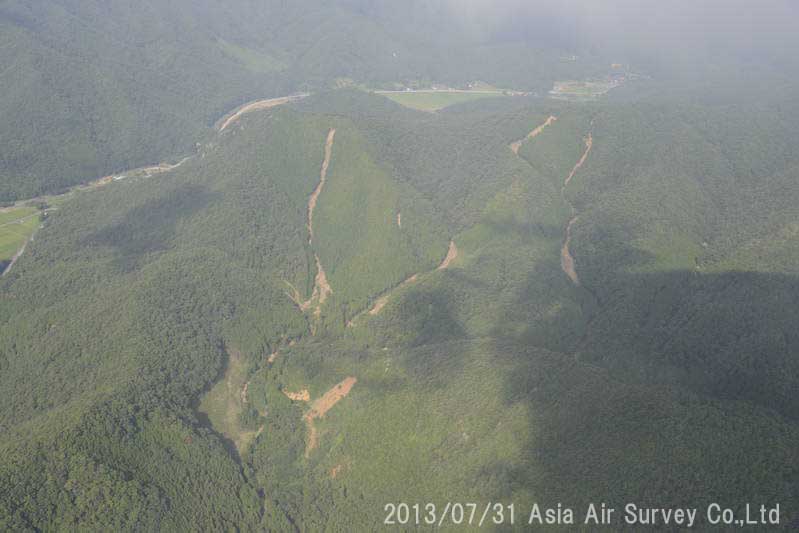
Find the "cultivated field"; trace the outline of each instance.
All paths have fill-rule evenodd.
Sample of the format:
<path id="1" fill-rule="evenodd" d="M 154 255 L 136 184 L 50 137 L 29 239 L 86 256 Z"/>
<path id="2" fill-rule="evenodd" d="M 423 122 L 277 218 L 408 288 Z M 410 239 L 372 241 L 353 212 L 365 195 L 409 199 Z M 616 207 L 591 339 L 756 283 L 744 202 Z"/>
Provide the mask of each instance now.
<path id="1" fill-rule="evenodd" d="M 455 104 L 486 98 L 497 97 L 504 97 L 503 93 L 499 91 L 432 91 L 377 92 L 404 106 L 414 109 L 431 112 L 439 110 Z"/>
<path id="2" fill-rule="evenodd" d="M 39 224 L 38 208 L 30 207 L 19 207 L 4 211 L 0 211 L 0 262 L 9 261 L 27 240 Z"/>

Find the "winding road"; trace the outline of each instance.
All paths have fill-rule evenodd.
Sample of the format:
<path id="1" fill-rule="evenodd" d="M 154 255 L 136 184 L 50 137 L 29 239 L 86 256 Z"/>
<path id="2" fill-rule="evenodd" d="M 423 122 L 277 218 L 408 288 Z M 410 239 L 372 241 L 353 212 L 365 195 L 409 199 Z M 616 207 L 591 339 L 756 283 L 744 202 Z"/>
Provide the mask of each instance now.
<path id="1" fill-rule="evenodd" d="M 174 164 L 164 163 L 133 169 L 107 176 L 82 184 L 74 186 L 64 193 L 54 197 L 45 195 L 16 201 L 13 205 L 0 209 L 0 212 L 5 212 L 37 202 L 48 202 L 48 198 L 62 198 L 70 195 L 77 191 L 84 191 L 96 189 L 126 178 L 138 176 L 149 177 L 174 170 L 183 165 L 198 155 L 194 154 L 186 157 Z M 239 107 L 224 116 L 215 125 L 215 129 L 221 134 L 227 128 L 246 114 L 255 111 L 271 108 L 300 100 L 307 97 L 310 93 L 304 93 L 288 96 L 254 101 Z M 32 241 L 32 236 L 19 249 L 1 275 L 7 274 L 26 249 L 28 243 Z"/>
<path id="2" fill-rule="evenodd" d="M 256 111 L 270 108 L 300 100 L 310 95 L 309 92 L 300 94 L 275 98 L 258 100 L 243 105 L 226 115 L 216 123 L 215 127 L 221 133 L 245 114 Z"/>

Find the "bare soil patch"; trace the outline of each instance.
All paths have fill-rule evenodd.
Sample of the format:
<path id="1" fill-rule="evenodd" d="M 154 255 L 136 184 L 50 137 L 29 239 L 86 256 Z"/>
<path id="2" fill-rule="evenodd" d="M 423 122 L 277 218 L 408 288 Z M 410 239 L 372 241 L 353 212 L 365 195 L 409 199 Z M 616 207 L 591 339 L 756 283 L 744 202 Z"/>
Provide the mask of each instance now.
<path id="1" fill-rule="evenodd" d="M 454 241 L 450 241 L 449 249 L 446 256 L 442 262 L 437 269 L 438 271 L 448 269 L 451 264 L 458 256 L 458 250 L 456 245 Z"/>
<path id="2" fill-rule="evenodd" d="M 579 286 L 580 282 L 579 277 L 576 271 L 574 259 L 570 251 L 570 245 L 572 237 L 572 232 L 574 224 L 578 221 L 579 217 L 576 215 L 574 206 L 571 204 L 565 194 L 566 188 L 579 169 L 584 165 L 593 147 L 593 138 L 590 132 L 585 140 L 585 151 L 564 182 L 561 191 L 562 196 L 564 200 L 571 208 L 573 215 L 566 226 L 563 244 L 561 250 L 561 266 L 563 271 L 575 285 Z"/>
<path id="3" fill-rule="evenodd" d="M 333 292 L 327 280 L 325 272 L 317 255 L 315 255 L 317 269 L 316 282 L 316 286 L 318 289 L 318 302 L 315 311 L 315 315 L 318 317 L 321 312 L 321 307 L 326 301 L 328 296 Z"/>
<path id="4" fill-rule="evenodd" d="M 371 307 L 366 311 L 358 314 L 348 321 L 347 326 L 348 328 L 356 325 L 357 321 L 364 313 L 368 313 L 371 317 L 380 313 L 390 300 L 393 295 L 398 291 L 418 281 L 420 274 L 414 274 L 378 298 Z M 446 256 L 436 270 L 439 271 L 447 269 L 458 256 L 458 250 L 454 241 L 450 241 L 448 251 Z"/>
<path id="5" fill-rule="evenodd" d="M 549 116 L 545 122 L 533 130 L 524 138 L 514 142 L 510 144 L 510 148 L 517 156 L 521 147 L 524 142 L 533 138 L 537 136 L 542 133 L 545 128 L 549 126 L 556 121 L 557 121 L 557 117 L 553 116 Z"/>
<path id="6" fill-rule="evenodd" d="M 260 100 L 248 103 L 229 114 L 218 122 L 216 126 L 220 133 L 244 115 L 251 112 L 270 108 L 285 104 L 305 98 L 307 94 L 296 95 L 269 99 Z"/>
<path id="7" fill-rule="evenodd" d="M 303 389 L 298 392 L 283 391 L 284 395 L 288 397 L 291 401 L 297 401 L 310 402 L 310 394 L 307 389 Z"/>
<path id="8" fill-rule="evenodd" d="M 577 171 L 581 168 L 587 159 L 592 149 L 593 145 L 593 139 L 592 134 L 589 133 L 588 137 L 585 140 L 585 144 L 586 148 L 583 154 L 564 182 L 564 190 L 569 184 L 572 179 L 575 175 Z"/>
<path id="9" fill-rule="evenodd" d="M 321 315 L 321 310 L 329 295 L 333 293 L 332 289 L 327 279 L 325 271 L 317 253 L 314 253 L 316 272 L 312 294 L 308 300 L 303 301 L 299 291 L 289 281 L 285 282 L 291 290 L 287 295 L 298 307 L 304 313 L 314 308 L 314 316 L 318 319 Z M 309 199 L 307 210 L 307 228 L 309 236 L 309 245 L 313 244 L 313 217 L 319 196 L 324 188 L 331 159 L 336 130 L 332 128 L 328 134 L 324 151 L 324 158 L 320 172 L 320 180 Z"/>
<path id="10" fill-rule="evenodd" d="M 326 182 L 327 173 L 332 155 L 332 151 L 336 130 L 332 128 L 328 134 L 325 146 L 325 154 L 320 173 L 320 180 L 317 186 L 309 198 L 308 207 L 308 220 L 307 224 L 309 236 L 309 245 L 313 241 L 313 217 L 318 198 L 322 191 Z"/>
<path id="11" fill-rule="evenodd" d="M 376 300 L 373 306 L 369 309 L 368 313 L 373 316 L 378 314 L 383 309 L 390 299 L 391 295 L 396 291 L 401 289 L 413 283 L 418 280 L 418 274 L 414 274 L 414 275 L 405 280 L 399 285 L 395 288 Z"/>
<path id="12" fill-rule="evenodd" d="M 306 449 L 306 457 L 308 457 L 311 451 L 318 446 L 318 432 L 315 427 L 314 420 L 321 418 L 340 401 L 348 395 L 353 387 L 357 382 L 357 378 L 353 377 L 348 377 L 329 390 L 322 396 L 312 403 L 310 411 L 304 417 L 309 430 L 309 434 Z"/>
<path id="13" fill-rule="evenodd" d="M 575 262 L 569 248 L 572 236 L 572 230 L 573 226 L 577 221 L 579 217 L 575 216 L 569 222 L 566 228 L 564 241 L 561 250 L 561 265 L 563 270 L 574 284 L 578 286 L 580 285 L 580 280 L 575 268 Z"/>

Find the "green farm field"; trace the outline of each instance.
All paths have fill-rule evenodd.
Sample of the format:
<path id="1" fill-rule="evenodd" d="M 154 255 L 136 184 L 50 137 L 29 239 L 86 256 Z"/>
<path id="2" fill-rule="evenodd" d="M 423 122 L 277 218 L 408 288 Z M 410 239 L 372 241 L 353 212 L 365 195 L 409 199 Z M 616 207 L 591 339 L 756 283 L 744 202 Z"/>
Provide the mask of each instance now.
<path id="1" fill-rule="evenodd" d="M 5 212 L 0 212 L 0 262 L 10 260 L 18 250 L 30 236 L 39 224 L 38 209 L 31 207 L 21 207 Z"/>
<path id="2" fill-rule="evenodd" d="M 409 108 L 424 111 L 434 112 L 456 104 L 463 103 L 486 98 L 495 98 L 505 96 L 500 92 L 490 92 L 486 91 L 482 92 L 475 91 L 471 92 L 423 91 L 416 91 L 412 92 L 384 92 L 378 93 L 400 104 Z"/>

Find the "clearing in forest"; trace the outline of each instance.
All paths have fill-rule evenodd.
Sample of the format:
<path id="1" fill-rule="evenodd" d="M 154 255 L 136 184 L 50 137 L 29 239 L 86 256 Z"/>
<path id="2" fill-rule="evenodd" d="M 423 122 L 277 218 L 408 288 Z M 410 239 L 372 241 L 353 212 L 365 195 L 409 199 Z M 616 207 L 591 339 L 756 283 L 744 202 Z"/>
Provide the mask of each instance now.
<path id="1" fill-rule="evenodd" d="M 29 239 L 40 223 L 39 218 L 39 210 L 35 207 L 14 207 L 0 212 L 0 263 L 11 261 Z"/>
<path id="2" fill-rule="evenodd" d="M 40 224 L 39 210 L 34 207 L 14 207 L 0 211 L 0 275 L 6 275 L 22 255 Z"/>
<path id="3" fill-rule="evenodd" d="M 229 441 L 233 443 L 240 457 L 246 450 L 259 432 L 244 429 L 240 424 L 240 415 L 244 410 L 248 402 L 247 394 L 248 384 L 246 380 L 246 366 L 241 353 L 236 349 L 228 348 L 228 361 L 223 378 L 203 397 L 198 409 L 200 413 L 205 414 L 213 429 L 225 436 Z"/>

